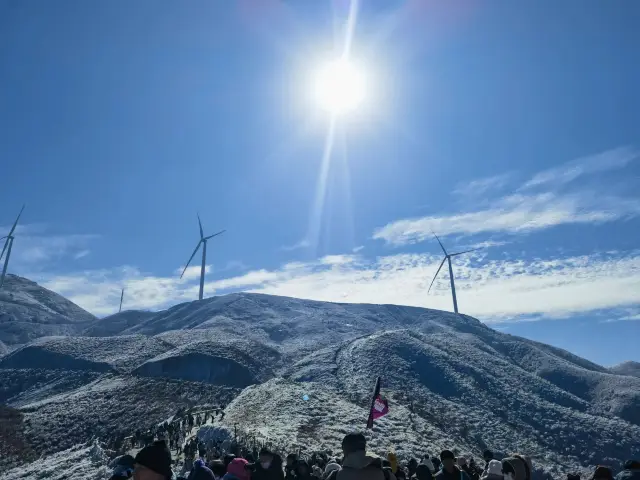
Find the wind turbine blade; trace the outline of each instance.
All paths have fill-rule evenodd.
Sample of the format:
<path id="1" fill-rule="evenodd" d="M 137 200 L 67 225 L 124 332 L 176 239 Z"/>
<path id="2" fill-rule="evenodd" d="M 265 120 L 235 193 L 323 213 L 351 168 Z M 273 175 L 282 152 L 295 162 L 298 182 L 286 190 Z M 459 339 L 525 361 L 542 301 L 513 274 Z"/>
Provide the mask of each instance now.
<path id="1" fill-rule="evenodd" d="M 481 250 L 481 248 L 475 248 L 473 249 L 472 249 L 460 252 L 455 253 L 450 255 L 452 257 L 460 255 L 471 252 L 479 250 Z"/>
<path id="2" fill-rule="evenodd" d="M 202 240 L 200 240 L 197 245 L 193 252 L 184 269 L 180 277 L 182 280 L 182 278 L 192 259 L 193 259 L 199 248 L 202 243 Z"/>
<path id="3" fill-rule="evenodd" d="M 208 240 L 219 235 L 220 235 L 227 231 L 226 230 L 222 230 L 222 231 L 216 233 L 212 235 L 205 238 L 204 239 L 204 240 Z"/>
<path id="4" fill-rule="evenodd" d="M 434 236 L 438 242 L 442 249 L 445 255 L 448 255 L 446 250 L 441 242 L 439 238 L 435 233 L 436 232 L 432 232 Z"/>
<path id="5" fill-rule="evenodd" d="M 198 218 L 199 227 L 201 240 L 204 239 L 203 228 L 201 222 L 201 218 L 200 220 L 199 214 L 197 214 Z"/>
<path id="6" fill-rule="evenodd" d="M 0 254 L 0 260 L 2 259 L 4 255 L 8 245 L 9 241 L 10 241 L 8 237 L 2 237 L 8 239 L 6 240 L 1 253 Z"/>
<path id="7" fill-rule="evenodd" d="M 435 275 L 434 276 L 432 281 L 429 287 L 428 292 L 428 294 L 430 290 L 442 267 L 447 259 L 447 257 L 445 256 L 442 261 Z"/>
<path id="8" fill-rule="evenodd" d="M 21 215 L 23 212 L 25 207 L 24 203 L 8 235 L 6 236 L 12 236 L 13 233 L 17 225 Z"/>

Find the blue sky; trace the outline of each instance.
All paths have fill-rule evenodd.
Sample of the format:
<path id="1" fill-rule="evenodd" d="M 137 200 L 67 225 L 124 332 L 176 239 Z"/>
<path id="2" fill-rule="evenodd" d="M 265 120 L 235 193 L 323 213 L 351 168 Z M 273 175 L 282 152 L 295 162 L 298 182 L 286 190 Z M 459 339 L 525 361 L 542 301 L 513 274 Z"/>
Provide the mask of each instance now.
<path id="1" fill-rule="evenodd" d="M 409 304 L 451 310 L 446 272 L 426 291 L 440 261 L 439 247 L 429 234 L 433 228 L 451 250 L 482 245 L 484 250 L 454 260 L 460 309 L 504 331 L 554 344 L 606 365 L 640 357 L 640 119 L 638 2 L 376 1 L 192 1 L 89 2 L 62 0 L 55 2 L 1 2 L 0 11 L 0 229 L 7 230 L 24 201 L 28 204 L 16 240 L 10 271 L 34 279 L 101 316 L 117 311 L 120 287 L 126 286 L 125 308 L 158 309 L 197 298 L 198 268 L 190 268 L 182 281 L 177 277 L 198 240 L 197 211 L 208 233 L 228 229 L 209 244 L 206 296 L 244 290 L 337 301 Z M 322 62 L 342 53 L 349 11 L 354 12 L 350 58 L 366 72 L 369 91 L 361 108 L 337 120 L 331 143 L 327 142 L 331 117 L 311 100 L 312 74 Z"/>

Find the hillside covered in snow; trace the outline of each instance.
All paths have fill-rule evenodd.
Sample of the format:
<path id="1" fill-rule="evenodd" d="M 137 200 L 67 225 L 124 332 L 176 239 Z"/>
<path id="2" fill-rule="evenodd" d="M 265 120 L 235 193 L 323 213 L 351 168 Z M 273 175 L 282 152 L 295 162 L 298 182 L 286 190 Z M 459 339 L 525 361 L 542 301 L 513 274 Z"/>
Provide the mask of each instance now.
<path id="1" fill-rule="evenodd" d="M 328 448 L 337 451 L 344 433 L 364 426 L 373 381 L 379 374 L 391 406 L 389 415 L 379 420 L 370 436 L 371 448 L 381 454 L 392 448 L 403 458 L 452 447 L 479 457 L 486 447 L 503 454 L 518 450 L 533 456 L 535 465 L 557 475 L 596 464 L 620 465 L 625 459 L 640 456 L 640 381 L 633 368 L 607 369 L 560 349 L 495 331 L 474 318 L 441 311 L 392 305 L 338 304 L 256 294 L 239 293 L 182 304 L 161 312 L 124 312 L 98 320 L 62 298 L 26 280 L 12 278 L 11 289 L 0 297 L 0 307 L 7 308 L 6 298 L 22 298 L 24 312 L 38 313 L 38 329 L 25 329 L 12 337 L 3 326 L 4 356 L 0 350 L 0 397 L 21 446 L 0 453 L 3 465 L 15 467 L 36 454 L 60 462 L 63 449 L 78 455 L 86 450 L 75 446 L 93 438 L 127 434 L 168 418 L 178 408 L 206 404 L 227 406 L 223 424 L 294 449 Z M 25 319 L 14 308 L 12 330 Z"/>

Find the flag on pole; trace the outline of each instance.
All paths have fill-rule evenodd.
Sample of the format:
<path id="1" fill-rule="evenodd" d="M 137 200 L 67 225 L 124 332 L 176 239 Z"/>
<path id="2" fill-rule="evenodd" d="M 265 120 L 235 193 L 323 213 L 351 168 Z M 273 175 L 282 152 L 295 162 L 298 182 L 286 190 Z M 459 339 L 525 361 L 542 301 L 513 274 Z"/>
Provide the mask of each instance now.
<path id="1" fill-rule="evenodd" d="M 384 397 L 380 395 L 381 377 L 377 377 L 372 398 L 369 416 L 367 423 L 367 428 L 369 429 L 373 428 L 373 424 L 374 420 L 380 418 L 388 413 L 389 409 L 388 402 Z"/>

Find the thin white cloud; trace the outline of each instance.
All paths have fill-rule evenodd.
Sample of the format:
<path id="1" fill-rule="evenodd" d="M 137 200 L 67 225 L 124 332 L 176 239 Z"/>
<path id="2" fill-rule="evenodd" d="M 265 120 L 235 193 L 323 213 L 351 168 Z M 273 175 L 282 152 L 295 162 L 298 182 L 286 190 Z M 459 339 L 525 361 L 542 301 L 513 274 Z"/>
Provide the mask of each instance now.
<path id="1" fill-rule="evenodd" d="M 529 188 L 547 186 L 558 186 L 572 182 L 581 176 L 604 172 L 610 170 L 622 168 L 640 156 L 638 151 L 629 147 L 621 147 L 594 155 L 577 159 L 566 163 L 558 167 L 541 172 L 536 175 L 524 184 L 522 188 Z"/>
<path id="2" fill-rule="evenodd" d="M 493 176 L 460 183 L 456 186 L 453 192 L 454 194 L 467 197 L 475 197 L 483 195 L 489 192 L 493 192 L 501 189 L 508 185 L 508 184 L 511 179 L 511 174 L 501 174 Z"/>
<path id="3" fill-rule="evenodd" d="M 90 253 L 88 246 L 93 241 L 100 237 L 96 235 L 86 234 L 48 234 L 46 226 L 41 224 L 27 225 L 18 225 L 15 234 L 11 257 L 11 270 L 19 272 L 26 270 L 32 270 L 37 267 L 42 268 L 56 262 L 72 259 L 78 259 Z M 0 236 L 7 234 L 11 226 L 2 226 L 0 230 Z"/>
<path id="4" fill-rule="evenodd" d="M 201 274 L 201 265 L 193 265 L 186 268 L 182 266 L 174 270 L 174 274 L 178 276 L 182 276 L 183 280 L 199 279 Z M 211 265 L 205 265 L 205 274 L 211 273 Z M 184 275 L 181 274 L 184 270 Z"/>
<path id="5" fill-rule="evenodd" d="M 535 260 L 483 261 L 482 252 L 454 259 L 456 286 L 461 312 L 492 322 L 564 317 L 609 309 L 640 308 L 640 251 L 614 255 L 602 254 L 555 259 Z M 327 257 L 312 263 L 289 263 L 276 270 L 255 270 L 239 276 L 206 282 L 205 289 L 208 296 L 236 291 L 250 291 L 326 301 L 399 304 L 451 310 L 451 298 L 447 271 L 442 271 L 429 296 L 426 291 L 441 259 L 436 255 L 398 254 L 367 261 L 361 257 L 349 255 Z M 167 278 L 145 275 L 130 266 L 112 271 L 91 271 L 45 279 L 44 286 L 64 295 L 93 313 L 101 315 L 114 312 L 117 308 L 121 284 L 127 286 L 127 308 L 158 309 L 197 298 L 197 283 L 179 282 L 176 277 Z"/>
<path id="6" fill-rule="evenodd" d="M 420 242 L 432 238 L 432 230 L 443 236 L 454 234 L 472 235 L 485 232 L 498 233 L 524 233 L 565 224 L 599 224 L 640 215 L 640 200 L 590 194 L 575 194 L 557 195 L 550 192 L 536 195 L 515 194 L 498 200 L 487 209 L 464 213 L 445 215 L 437 215 L 396 221 L 376 230 L 373 239 L 380 239 L 392 245 L 402 245 Z"/>
<path id="7" fill-rule="evenodd" d="M 616 316 L 605 320 L 605 323 L 609 323 L 623 321 L 640 321 L 640 312 L 637 313 L 636 313 L 620 316 Z"/>
<path id="8" fill-rule="evenodd" d="M 90 254 L 90 250 L 86 249 L 82 250 L 81 250 L 73 255 L 74 260 L 78 260 L 87 256 Z"/>
<path id="9" fill-rule="evenodd" d="M 531 232 L 566 224 L 600 224 L 640 216 L 640 197 L 628 198 L 612 194 L 601 185 L 595 190 L 582 189 L 569 191 L 559 189 L 580 177 L 604 172 L 608 170 L 623 168 L 639 156 L 638 151 L 625 147 L 569 162 L 556 168 L 540 172 L 520 186 L 516 193 L 496 198 L 485 194 L 506 187 L 511 175 L 499 175 L 459 185 L 453 193 L 472 195 L 477 194 L 486 197 L 481 208 L 457 213 L 449 213 L 396 220 L 375 230 L 373 238 L 383 240 L 389 244 L 397 246 L 420 242 L 432 238 L 432 230 L 443 236 L 452 234 L 471 235 L 485 232 L 514 234 Z"/>
<path id="10" fill-rule="evenodd" d="M 365 247 L 361 245 L 361 246 L 354 247 L 352 250 L 353 253 L 357 253 L 363 250 Z"/>
<path id="11" fill-rule="evenodd" d="M 308 248 L 311 246 L 311 242 L 307 239 L 303 239 L 298 242 L 292 245 L 286 245 L 281 247 L 280 249 L 284 251 L 293 251 Z"/>

